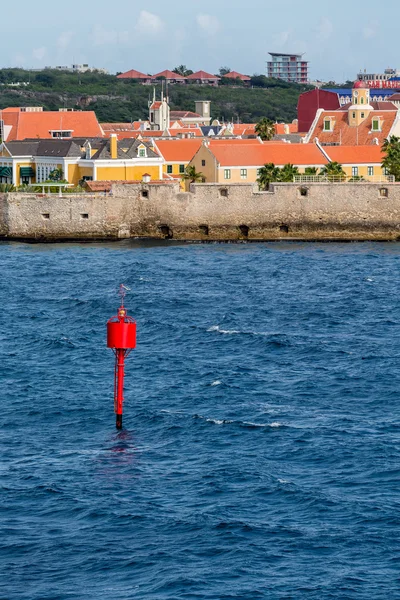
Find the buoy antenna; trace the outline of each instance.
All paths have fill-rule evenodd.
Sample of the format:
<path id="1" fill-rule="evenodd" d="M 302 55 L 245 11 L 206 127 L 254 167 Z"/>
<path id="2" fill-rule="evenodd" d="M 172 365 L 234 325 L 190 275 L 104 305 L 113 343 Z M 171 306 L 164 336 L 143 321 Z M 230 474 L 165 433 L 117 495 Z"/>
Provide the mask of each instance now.
<path id="1" fill-rule="evenodd" d="M 124 304 L 124 300 L 126 296 L 127 291 L 131 291 L 131 289 L 123 284 L 120 284 L 119 294 L 121 298 L 122 307 Z"/>

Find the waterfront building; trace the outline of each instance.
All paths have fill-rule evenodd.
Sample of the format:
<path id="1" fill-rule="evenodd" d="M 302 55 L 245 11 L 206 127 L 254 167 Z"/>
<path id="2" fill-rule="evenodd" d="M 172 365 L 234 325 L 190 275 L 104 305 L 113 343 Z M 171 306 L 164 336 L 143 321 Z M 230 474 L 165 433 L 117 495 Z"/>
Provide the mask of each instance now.
<path id="1" fill-rule="evenodd" d="M 155 140 L 154 142 L 155 148 L 163 159 L 163 175 L 177 178 L 181 181 L 182 177 L 185 173 L 186 168 L 202 144 L 202 139 L 195 139 L 167 140 Z M 182 190 L 184 187 L 183 181 L 181 182 Z"/>
<path id="2" fill-rule="evenodd" d="M 0 183 L 11 183 L 17 186 L 24 184 L 38 184 L 48 181 L 51 172 L 57 169 L 61 169 L 64 179 L 74 185 L 87 180 L 141 180 L 146 175 L 152 180 L 163 179 L 163 159 L 154 148 L 154 143 L 149 141 L 134 139 L 128 139 L 118 142 L 116 134 L 111 134 L 110 139 L 74 140 L 32 140 L 13 142 L 3 142 L 0 146 Z"/>
<path id="3" fill-rule="evenodd" d="M 272 78 L 280 79 L 287 82 L 302 84 L 307 84 L 309 79 L 308 70 L 308 61 L 303 61 L 303 54 L 294 54 L 276 53 L 270 52 L 271 60 L 267 62 L 267 77 Z"/>
<path id="4" fill-rule="evenodd" d="M 317 142 L 324 146 L 353 146 L 374 145 L 381 146 L 384 140 L 393 135 L 400 135 L 400 123 L 398 107 L 391 102 L 379 102 L 372 100 L 369 87 L 361 81 L 357 81 L 352 91 L 352 102 L 336 110 L 327 110 L 321 109 L 317 110 L 314 120 L 307 135 L 304 139 L 305 143 Z"/>
<path id="5" fill-rule="evenodd" d="M 328 163 L 328 159 L 315 144 L 306 145 L 302 144 L 290 144 L 282 142 L 268 142 L 262 143 L 258 140 L 250 140 L 224 141 L 204 142 L 190 163 L 199 172 L 203 173 L 205 183 L 252 183 L 256 182 L 260 168 L 268 163 L 272 163 L 279 167 L 289 164 L 296 166 L 300 173 L 304 173 L 307 167 L 321 168 Z"/>

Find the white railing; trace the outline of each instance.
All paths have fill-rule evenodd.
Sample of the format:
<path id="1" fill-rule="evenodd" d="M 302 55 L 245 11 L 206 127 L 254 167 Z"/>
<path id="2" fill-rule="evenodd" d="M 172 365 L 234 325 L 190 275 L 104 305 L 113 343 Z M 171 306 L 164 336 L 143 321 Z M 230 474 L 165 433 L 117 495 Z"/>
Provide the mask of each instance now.
<path id="1" fill-rule="evenodd" d="M 392 175 L 368 176 L 364 177 L 360 176 L 332 175 L 325 176 L 321 175 L 305 175 L 301 174 L 299 175 L 295 175 L 293 179 L 294 183 L 352 183 L 356 184 L 375 183 L 394 183 L 396 178 Z"/>

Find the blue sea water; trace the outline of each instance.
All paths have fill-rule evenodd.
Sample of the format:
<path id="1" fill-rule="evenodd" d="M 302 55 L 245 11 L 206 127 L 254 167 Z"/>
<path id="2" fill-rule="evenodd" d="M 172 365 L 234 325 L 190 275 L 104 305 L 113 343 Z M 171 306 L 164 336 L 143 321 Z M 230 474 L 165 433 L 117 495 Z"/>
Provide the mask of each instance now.
<path id="1" fill-rule="evenodd" d="M 309 244 L 297 243 L 192 245 L 125 241 L 113 244 L 0 244 L 1 300 L 0 327 L 0 600 L 261 599 L 400 599 L 400 374 L 400 244 Z M 118 307 L 117 287 L 122 282 L 132 289 L 125 302 L 138 325 L 138 347 L 127 361 L 124 430 L 116 432 L 113 410 L 113 353 L 105 347 L 105 323 Z"/>

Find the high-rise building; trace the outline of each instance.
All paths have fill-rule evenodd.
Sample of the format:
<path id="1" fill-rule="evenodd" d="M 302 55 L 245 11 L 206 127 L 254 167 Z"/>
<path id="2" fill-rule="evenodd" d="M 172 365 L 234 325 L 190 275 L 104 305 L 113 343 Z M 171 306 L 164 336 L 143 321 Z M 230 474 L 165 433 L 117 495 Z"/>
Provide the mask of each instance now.
<path id="1" fill-rule="evenodd" d="M 267 62 L 267 76 L 271 78 L 275 78 L 294 83 L 305 84 L 308 82 L 308 62 L 303 60 L 303 54 L 290 54 L 274 53 L 270 52 L 272 60 Z"/>

